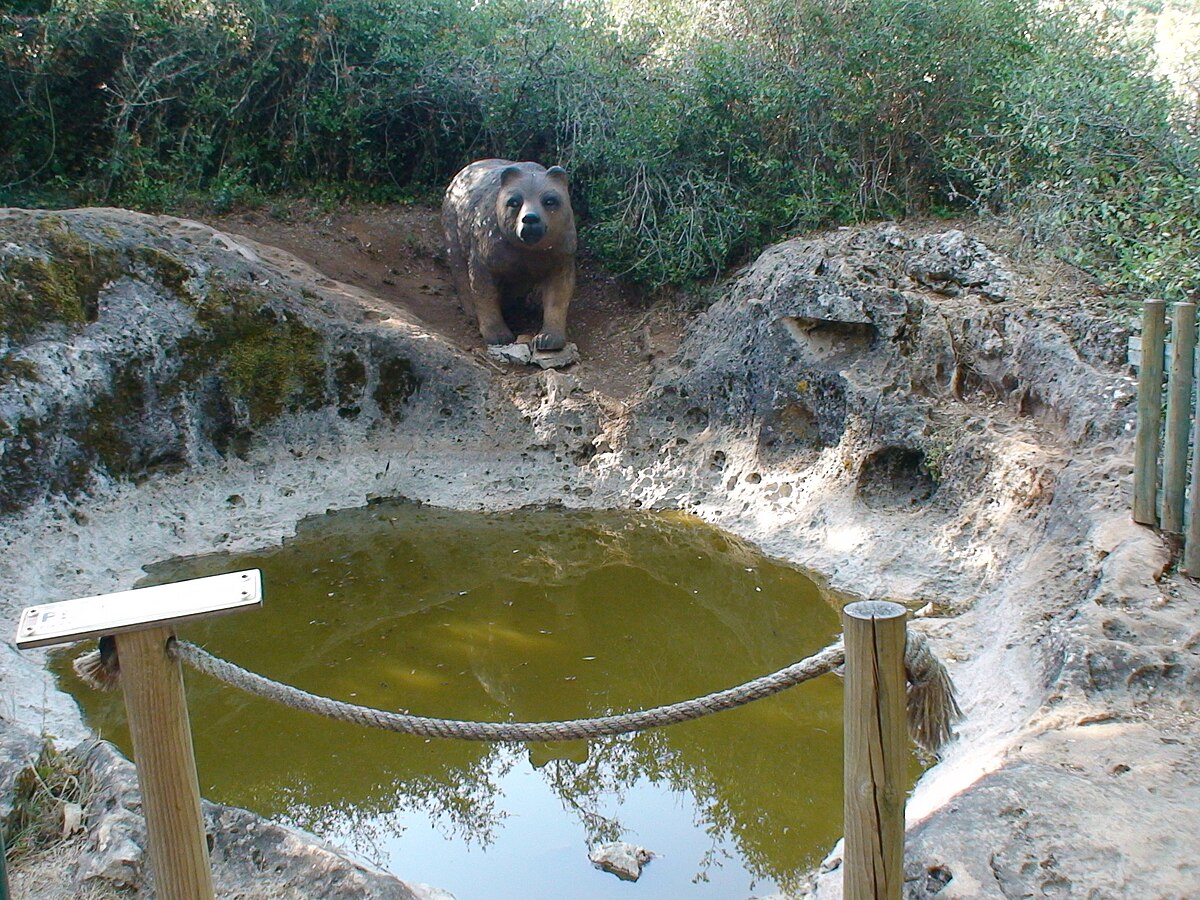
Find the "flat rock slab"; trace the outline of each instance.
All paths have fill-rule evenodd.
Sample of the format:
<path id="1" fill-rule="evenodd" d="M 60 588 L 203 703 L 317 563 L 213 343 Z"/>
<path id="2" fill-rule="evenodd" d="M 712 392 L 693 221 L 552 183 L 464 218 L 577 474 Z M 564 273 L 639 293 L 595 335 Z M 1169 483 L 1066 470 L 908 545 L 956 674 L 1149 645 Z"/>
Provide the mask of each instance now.
<path id="1" fill-rule="evenodd" d="M 503 361 L 538 366 L 544 369 L 551 368 L 564 368 L 579 361 L 579 353 L 576 343 L 567 343 L 562 350 L 554 351 L 535 351 L 529 343 L 517 342 L 513 344 L 488 346 L 487 351 L 489 356 Z"/>
<path id="2" fill-rule="evenodd" d="M 589 853 L 589 860 L 598 868 L 616 875 L 623 880 L 636 881 L 640 876 L 643 866 L 653 858 L 654 854 L 642 847 L 623 842 L 614 842 L 598 846 Z"/>

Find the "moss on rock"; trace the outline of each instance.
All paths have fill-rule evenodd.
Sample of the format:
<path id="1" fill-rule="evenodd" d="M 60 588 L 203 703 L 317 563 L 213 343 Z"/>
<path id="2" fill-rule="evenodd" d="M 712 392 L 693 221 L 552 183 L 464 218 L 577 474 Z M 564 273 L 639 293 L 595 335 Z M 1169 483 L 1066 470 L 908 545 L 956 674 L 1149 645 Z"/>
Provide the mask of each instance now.
<path id="1" fill-rule="evenodd" d="M 23 341 L 45 324 L 58 323 L 78 326 L 97 319 L 100 292 L 104 286 L 122 275 L 124 270 L 119 253 L 79 238 L 57 220 L 48 220 L 51 224 L 41 223 L 40 229 L 46 245 L 46 256 L 23 256 L 0 260 L 0 331 L 15 341 Z"/>
<path id="2" fill-rule="evenodd" d="M 355 419 L 361 412 L 361 401 L 366 389 L 367 377 L 367 367 L 356 352 L 347 351 L 339 355 L 335 365 L 333 375 L 338 404 L 338 413 L 342 418 Z"/>
<path id="3" fill-rule="evenodd" d="M 252 287 L 212 286 L 196 317 L 203 331 L 180 342 L 185 361 L 183 375 L 186 382 L 211 374 L 217 377 L 231 399 L 240 402 L 252 427 L 271 421 L 286 411 L 318 408 L 325 401 L 325 367 L 322 336 L 293 315 L 274 309 L 268 296 Z"/>
<path id="4" fill-rule="evenodd" d="M 87 425 L 76 438 L 85 455 L 92 456 L 112 475 L 123 476 L 135 474 L 139 468 L 130 431 L 130 422 L 144 415 L 146 410 L 146 389 L 144 368 L 140 360 L 134 360 L 114 377 L 111 391 L 97 398 L 86 417 Z"/>
<path id="5" fill-rule="evenodd" d="M 378 381 L 373 396 L 381 411 L 390 418 L 397 421 L 403 418 L 405 404 L 421 385 L 411 360 L 401 357 L 394 357 L 385 360 L 380 364 Z"/>
<path id="6" fill-rule="evenodd" d="M 195 298 L 188 286 L 188 282 L 194 277 L 194 273 L 186 264 L 176 257 L 160 249 L 147 246 L 138 246 L 131 251 L 131 257 L 134 262 L 139 263 L 149 271 L 152 277 L 173 295 L 186 302 L 193 302 Z"/>
<path id="7" fill-rule="evenodd" d="M 10 382 L 20 381 L 39 382 L 40 378 L 37 367 L 33 362 L 25 359 L 18 359 L 10 355 L 0 356 L 0 388 Z"/>

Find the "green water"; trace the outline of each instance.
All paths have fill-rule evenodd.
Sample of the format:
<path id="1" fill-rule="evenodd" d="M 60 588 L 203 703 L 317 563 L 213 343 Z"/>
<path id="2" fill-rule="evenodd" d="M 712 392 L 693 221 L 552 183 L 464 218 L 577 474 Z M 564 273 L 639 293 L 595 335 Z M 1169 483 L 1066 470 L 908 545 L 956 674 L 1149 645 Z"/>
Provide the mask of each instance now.
<path id="1" fill-rule="evenodd" d="M 839 630 L 835 613 L 803 572 L 763 557 L 735 539 L 685 515 L 527 511 L 503 514 L 460 513 L 395 502 L 306 520 L 284 546 L 256 553 L 170 561 L 150 568 L 153 583 L 255 567 L 263 570 L 265 608 L 184 627 L 180 636 L 273 678 L 343 700 L 426 715 L 478 720 L 541 720 L 589 716 L 662 704 L 724 688 L 798 660 L 828 643 Z M 836 841 L 841 829 L 841 683 L 829 675 L 740 709 L 632 737 L 554 745 L 490 745 L 396 735 L 339 724 L 248 697 L 189 670 L 188 695 L 202 792 L 210 799 L 241 806 L 316 832 L 407 879 L 442 886 L 461 900 L 556 898 L 744 898 L 791 885 Z M 58 655 L 54 666 L 96 730 L 130 752 L 119 696 L 90 693 L 69 674 L 71 652 Z M 659 853 L 635 886 L 590 867 L 588 846 L 612 839 L 630 840 Z"/>

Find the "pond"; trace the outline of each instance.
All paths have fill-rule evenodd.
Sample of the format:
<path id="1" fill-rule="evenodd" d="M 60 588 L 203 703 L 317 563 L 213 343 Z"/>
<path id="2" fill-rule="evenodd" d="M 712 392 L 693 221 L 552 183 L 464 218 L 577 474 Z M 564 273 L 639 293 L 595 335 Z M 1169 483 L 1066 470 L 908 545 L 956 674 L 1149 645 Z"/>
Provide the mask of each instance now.
<path id="1" fill-rule="evenodd" d="M 255 553 L 175 560 L 148 568 L 151 584 L 255 567 L 263 570 L 264 608 L 182 627 L 180 636 L 272 678 L 345 701 L 432 716 L 486 721 L 567 719 L 643 708 L 698 696 L 775 670 L 818 651 L 840 632 L 836 612 L 810 577 L 685 514 L 541 510 L 493 514 L 453 512 L 398 501 L 307 519 L 284 545 Z M 828 675 L 742 708 L 634 736 L 560 744 L 492 745 L 398 735 L 337 723 L 254 699 L 189 670 L 188 695 L 202 793 L 209 799 L 247 808 L 316 833 L 409 880 L 437 885 L 461 900 L 517 898 L 744 898 L 790 888 L 834 844 L 841 831 L 841 682 Z M 77 696 L 93 729 L 131 753 L 120 696 L 91 693 L 69 671 L 74 651 L 56 654 L 54 666 L 63 684 Z M 586 855 L 594 844 L 620 838 L 657 853 L 635 885 L 593 868 Z"/>

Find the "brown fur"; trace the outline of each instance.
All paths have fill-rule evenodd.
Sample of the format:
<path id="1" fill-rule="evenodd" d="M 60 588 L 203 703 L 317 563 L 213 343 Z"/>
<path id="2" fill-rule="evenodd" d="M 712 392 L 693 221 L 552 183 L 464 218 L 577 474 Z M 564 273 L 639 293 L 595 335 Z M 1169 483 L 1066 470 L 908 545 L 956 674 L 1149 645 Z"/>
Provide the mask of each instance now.
<path id="1" fill-rule="evenodd" d="M 471 163 L 457 174 L 446 191 L 442 215 L 450 265 L 459 297 L 473 309 L 483 338 L 487 344 L 506 344 L 514 341 L 514 333 L 504 316 L 527 296 L 541 299 L 542 325 L 532 344 L 539 350 L 559 350 L 566 344 L 566 315 L 574 291 L 576 234 L 566 172 L 558 166 L 547 169 L 536 163 L 489 159 Z"/>

